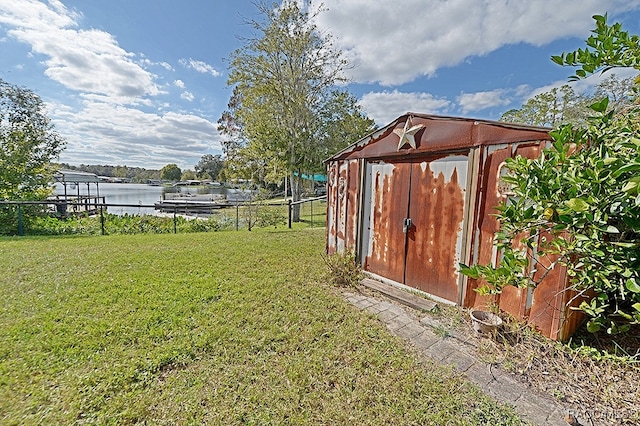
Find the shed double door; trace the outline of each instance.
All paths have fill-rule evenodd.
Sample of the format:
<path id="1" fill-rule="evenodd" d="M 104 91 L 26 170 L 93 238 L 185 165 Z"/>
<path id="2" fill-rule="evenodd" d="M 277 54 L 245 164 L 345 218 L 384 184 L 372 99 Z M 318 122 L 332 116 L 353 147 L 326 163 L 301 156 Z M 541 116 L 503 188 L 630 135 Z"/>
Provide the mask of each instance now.
<path id="1" fill-rule="evenodd" d="M 445 157 L 408 161 L 368 162 L 367 167 L 367 181 L 365 196 L 363 247 L 363 262 L 365 270 L 455 303 L 459 302 L 458 265 L 461 258 L 468 161 L 468 155 L 452 155 Z"/>

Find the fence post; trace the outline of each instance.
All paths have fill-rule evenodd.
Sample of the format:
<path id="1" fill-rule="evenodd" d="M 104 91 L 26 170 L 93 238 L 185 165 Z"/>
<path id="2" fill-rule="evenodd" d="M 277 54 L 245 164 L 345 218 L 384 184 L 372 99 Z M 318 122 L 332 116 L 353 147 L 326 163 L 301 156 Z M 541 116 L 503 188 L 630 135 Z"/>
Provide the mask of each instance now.
<path id="1" fill-rule="evenodd" d="M 24 236 L 23 214 L 21 204 L 18 204 L 18 232 L 19 236 Z"/>
<path id="2" fill-rule="evenodd" d="M 315 227 L 314 226 L 313 209 L 313 199 L 311 199 L 310 204 L 311 224 L 310 222 L 311 228 Z"/>
<path id="3" fill-rule="evenodd" d="M 290 198 L 288 201 L 288 228 L 291 229 L 292 227 L 292 201 Z"/>
<path id="4" fill-rule="evenodd" d="M 236 202 L 236 213 L 235 230 L 238 231 L 239 229 L 239 202 Z"/>
<path id="5" fill-rule="evenodd" d="M 174 234 L 177 234 L 177 224 L 176 213 L 177 207 L 174 206 L 173 213 L 173 218 L 174 230 Z"/>
<path id="6" fill-rule="evenodd" d="M 104 217 L 103 212 L 103 206 L 101 203 L 100 208 L 100 212 L 101 230 L 101 235 L 105 235 Z"/>

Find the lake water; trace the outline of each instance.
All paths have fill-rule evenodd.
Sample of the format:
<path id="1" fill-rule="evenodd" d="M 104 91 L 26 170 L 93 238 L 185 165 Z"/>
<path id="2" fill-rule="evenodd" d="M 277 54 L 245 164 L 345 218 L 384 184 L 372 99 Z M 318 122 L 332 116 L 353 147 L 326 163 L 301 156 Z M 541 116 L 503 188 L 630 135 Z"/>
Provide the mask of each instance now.
<path id="1" fill-rule="evenodd" d="M 221 194 L 226 196 L 229 191 L 234 191 L 222 187 L 206 186 L 200 186 L 196 187 L 190 186 L 173 187 L 159 186 L 154 186 L 143 184 L 111 183 L 99 183 L 99 196 L 105 196 L 105 203 L 110 204 L 152 205 L 157 202 L 163 200 L 166 193 L 174 193 L 178 192 L 196 194 Z M 108 212 L 119 215 L 128 214 L 155 214 L 159 212 L 153 208 L 137 207 L 125 207 L 116 206 L 112 207 L 108 207 Z M 71 196 L 78 194 L 78 187 L 67 184 L 67 194 Z M 57 182 L 53 193 L 63 195 L 64 193 L 64 187 Z M 79 189 L 81 195 L 87 195 L 87 183 L 81 183 Z M 89 184 L 89 190 L 91 197 L 96 195 L 96 184 Z"/>

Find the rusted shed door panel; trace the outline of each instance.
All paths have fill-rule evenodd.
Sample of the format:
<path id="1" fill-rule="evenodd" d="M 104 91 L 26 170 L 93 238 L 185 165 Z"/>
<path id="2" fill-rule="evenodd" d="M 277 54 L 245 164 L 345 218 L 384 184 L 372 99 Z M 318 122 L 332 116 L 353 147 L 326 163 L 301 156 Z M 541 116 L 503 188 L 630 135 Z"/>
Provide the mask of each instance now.
<path id="1" fill-rule="evenodd" d="M 363 249 L 366 254 L 364 261 L 365 270 L 454 302 L 458 302 L 458 264 L 463 242 L 463 224 L 468 157 L 459 155 L 435 159 L 415 160 L 411 162 L 368 163 L 369 192 L 365 197 L 365 223 Z M 408 218 L 412 224 L 405 230 L 403 225 Z"/>
<path id="2" fill-rule="evenodd" d="M 368 221 L 365 217 L 366 225 L 364 234 L 363 249 L 365 254 L 364 265 L 365 270 L 401 283 L 404 282 L 405 248 L 405 235 L 403 231 L 403 221 L 407 216 L 410 172 L 411 168 L 411 163 L 380 163 L 368 163 L 368 178 L 371 183 L 367 188 L 369 192 L 364 201 L 369 204 L 364 208 L 368 213 Z"/>
<path id="3" fill-rule="evenodd" d="M 463 241 L 463 225 L 468 163 L 468 156 L 451 156 L 440 159 L 417 163 L 412 166 L 409 216 L 413 224 L 408 234 L 405 284 L 453 302 L 458 302 L 458 273 Z"/>

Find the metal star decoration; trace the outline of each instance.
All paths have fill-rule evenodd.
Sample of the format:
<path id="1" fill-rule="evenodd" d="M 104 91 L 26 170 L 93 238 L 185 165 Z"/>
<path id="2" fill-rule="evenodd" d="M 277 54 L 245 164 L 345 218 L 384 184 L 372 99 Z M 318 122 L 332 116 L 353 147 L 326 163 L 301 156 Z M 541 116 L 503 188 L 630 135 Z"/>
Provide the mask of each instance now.
<path id="1" fill-rule="evenodd" d="M 400 137 L 397 150 L 399 151 L 408 143 L 412 148 L 416 149 L 415 134 L 420 130 L 425 127 L 423 124 L 413 125 L 411 123 L 411 116 L 406 121 L 403 129 L 396 128 L 392 131 Z"/>

